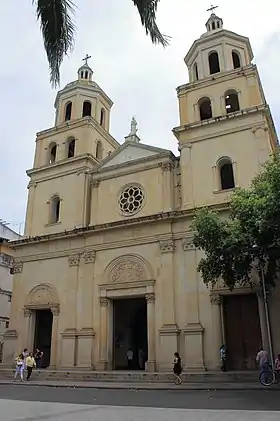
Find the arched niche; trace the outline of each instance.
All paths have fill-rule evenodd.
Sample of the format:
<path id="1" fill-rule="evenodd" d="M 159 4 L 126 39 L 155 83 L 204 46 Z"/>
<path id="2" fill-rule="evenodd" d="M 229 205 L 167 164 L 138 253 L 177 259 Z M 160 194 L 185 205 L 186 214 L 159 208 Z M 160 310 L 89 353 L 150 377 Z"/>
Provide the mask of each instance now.
<path id="1" fill-rule="evenodd" d="M 28 309 L 42 309 L 59 308 L 59 300 L 57 292 L 53 285 L 45 283 L 43 283 L 34 287 L 29 293 L 26 300 L 24 307 Z"/>
<path id="2" fill-rule="evenodd" d="M 138 255 L 134 254 L 128 254 L 116 258 L 105 268 L 103 279 L 105 283 L 111 283 L 109 284 L 118 283 L 132 282 L 143 281 L 148 281 L 153 279 L 152 269 L 149 263 L 142 257 Z"/>

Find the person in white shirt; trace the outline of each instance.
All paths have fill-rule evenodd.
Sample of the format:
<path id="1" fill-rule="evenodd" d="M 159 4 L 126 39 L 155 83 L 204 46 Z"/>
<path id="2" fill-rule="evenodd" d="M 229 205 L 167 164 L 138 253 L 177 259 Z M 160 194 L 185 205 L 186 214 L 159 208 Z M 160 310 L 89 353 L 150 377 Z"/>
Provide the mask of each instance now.
<path id="1" fill-rule="evenodd" d="M 261 372 L 267 369 L 269 362 L 269 355 L 267 351 L 263 350 L 263 348 L 261 347 L 256 357 L 256 361 L 258 364 Z"/>
<path id="2" fill-rule="evenodd" d="M 133 360 L 134 354 L 131 348 L 129 348 L 126 354 L 127 358 L 128 368 L 130 370 L 132 370 L 133 366 Z"/>

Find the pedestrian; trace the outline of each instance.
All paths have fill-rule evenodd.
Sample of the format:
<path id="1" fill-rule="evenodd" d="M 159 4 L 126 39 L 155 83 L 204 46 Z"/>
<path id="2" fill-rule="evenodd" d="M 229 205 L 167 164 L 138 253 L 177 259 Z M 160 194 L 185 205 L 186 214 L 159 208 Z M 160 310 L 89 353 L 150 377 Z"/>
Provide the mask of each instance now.
<path id="1" fill-rule="evenodd" d="M 15 382 L 17 378 L 18 373 L 19 374 L 20 374 L 21 383 L 23 381 L 24 365 L 24 357 L 22 353 L 21 352 L 15 360 L 16 364 L 16 366 L 14 378 Z"/>
<path id="2" fill-rule="evenodd" d="M 176 380 L 175 379 L 175 384 L 181 384 L 182 382 L 181 376 L 182 370 L 181 358 L 178 352 L 175 352 L 174 355 L 173 368 L 173 372 L 175 376 Z"/>
<path id="3" fill-rule="evenodd" d="M 138 353 L 138 363 L 140 370 L 143 370 L 144 368 L 144 352 L 142 348 L 139 348 Z"/>
<path id="4" fill-rule="evenodd" d="M 23 352 L 22 353 L 24 360 L 24 370 L 26 370 L 26 358 L 28 357 L 29 353 L 27 349 L 28 348 L 24 348 Z"/>
<path id="5" fill-rule="evenodd" d="M 34 359 L 35 357 L 35 359 L 37 370 L 39 373 L 42 366 L 42 362 L 44 353 L 38 348 L 37 347 L 35 354 Z"/>
<path id="6" fill-rule="evenodd" d="M 27 375 L 27 382 L 30 378 L 32 373 L 33 368 L 36 367 L 36 363 L 32 353 L 29 353 L 29 355 L 26 359 Z"/>
<path id="7" fill-rule="evenodd" d="M 126 357 L 127 357 L 128 369 L 131 370 L 133 369 L 133 360 L 134 354 L 131 348 L 129 348 L 127 352 Z"/>
<path id="8" fill-rule="evenodd" d="M 221 367 L 221 371 L 226 372 L 226 349 L 224 343 L 220 348 L 220 353 Z"/>
<path id="9" fill-rule="evenodd" d="M 262 348 L 264 347 L 260 347 L 256 357 L 256 361 L 259 366 L 260 374 L 260 376 L 262 376 L 265 382 L 267 377 L 269 365 L 269 355 L 267 351 Z"/>
<path id="10" fill-rule="evenodd" d="M 277 373 L 280 373 L 280 354 L 278 354 L 275 360 L 275 369 Z"/>

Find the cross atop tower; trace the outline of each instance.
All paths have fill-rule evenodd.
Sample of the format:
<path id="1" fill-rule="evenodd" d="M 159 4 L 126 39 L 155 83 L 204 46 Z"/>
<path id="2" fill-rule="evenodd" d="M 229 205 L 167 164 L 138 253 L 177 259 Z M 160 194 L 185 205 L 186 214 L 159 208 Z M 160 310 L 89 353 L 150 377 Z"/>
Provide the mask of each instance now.
<path id="1" fill-rule="evenodd" d="M 85 65 L 88 65 L 88 60 L 92 57 L 90 56 L 87 54 L 86 54 L 85 58 L 82 59 L 82 61 L 85 61 Z"/>
<path id="2" fill-rule="evenodd" d="M 215 6 L 211 5 L 211 7 L 206 10 L 210 12 L 213 13 L 216 8 L 218 8 L 218 6 Z"/>

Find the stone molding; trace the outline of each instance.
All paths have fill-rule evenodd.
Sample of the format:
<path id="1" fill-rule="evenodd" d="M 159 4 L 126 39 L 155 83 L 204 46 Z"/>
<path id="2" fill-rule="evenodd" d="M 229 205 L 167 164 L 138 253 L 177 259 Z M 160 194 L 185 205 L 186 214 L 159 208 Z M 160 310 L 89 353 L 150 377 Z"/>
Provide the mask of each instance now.
<path id="1" fill-rule="evenodd" d="M 183 330 L 184 335 L 201 335 L 204 333 L 204 329 L 202 325 L 198 322 L 199 323 L 188 323 L 184 329 Z"/>
<path id="2" fill-rule="evenodd" d="M 5 333 L 4 331 L 3 338 L 6 339 L 17 339 L 18 337 L 18 335 L 17 330 L 13 329 L 8 329 L 8 331 L 7 329 Z"/>
<path id="3" fill-rule="evenodd" d="M 100 307 L 108 307 L 109 303 L 109 299 L 105 298 L 100 298 Z"/>
<path id="4" fill-rule="evenodd" d="M 85 264 L 91 263 L 95 263 L 96 253 L 94 250 L 86 250 L 83 255 L 84 260 Z"/>
<path id="5" fill-rule="evenodd" d="M 24 317 L 26 318 L 29 317 L 27 318 L 31 317 L 32 313 L 30 309 L 26 308 L 24 308 Z"/>
<path id="6" fill-rule="evenodd" d="M 53 306 L 51 307 L 51 311 L 54 317 L 57 316 L 61 315 L 60 314 L 60 307 L 58 304 L 57 306 Z"/>
<path id="7" fill-rule="evenodd" d="M 108 284 L 108 283 L 103 284 L 99 284 L 99 288 L 101 292 L 106 291 L 118 291 L 124 289 L 145 289 L 149 288 L 149 289 L 153 290 L 155 284 L 155 280 L 146 280 L 144 281 L 136 281 L 128 282 L 112 283 Z"/>
<path id="8" fill-rule="evenodd" d="M 76 254 L 74 255 L 70 255 L 68 258 L 68 262 L 70 267 L 74 266 L 78 266 L 80 262 L 80 254 Z"/>
<path id="9" fill-rule="evenodd" d="M 143 257 L 135 254 L 126 254 L 118 257 L 111 261 L 104 271 L 103 280 L 104 283 L 119 283 L 137 281 L 143 281 L 153 279 L 151 266 L 149 264 Z"/>
<path id="10" fill-rule="evenodd" d="M 96 335 L 96 334 L 93 328 L 84 328 L 80 329 L 77 333 L 77 336 L 80 337 L 95 337 Z"/>
<path id="11" fill-rule="evenodd" d="M 216 294 L 210 294 L 210 300 L 212 305 L 220 305 L 221 303 L 221 299 L 220 295 Z"/>
<path id="12" fill-rule="evenodd" d="M 23 267 L 23 262 L 16 262 L 15 264 L 14 262 L 13 268 L 13 272 L 14 274 L 21 273 L 22 273 Z"/>
<path id="13" fill-rule="evenodd" d="M 36 286 L 29 292 L 24 308 L 28 310 L 43 308 L 53 308 L 59 306 L 59 301 L 57 293 L 53 285 L 49 284 L 40 284 Z"/>
<path id="14" fill-rule="evenodd" d="M 67 328 L 62 332 L 61 333 L 61 337 L 64 338 L 70 339 L 78 337 L 77 336 L 77 330 L 74 328 Z"/>
<path id="15" fill-rule="evenodd" d="M 163 172 L 170 172 L 172 170 L 172 166 L 171 162 L 161 162 L 158 164 L 162 171 Z"/>
<path id="16" fill-rule="evenodd" d="M 168 240 L 163 240 L 159 242 L 160 248 L 161 253 L 174 253 L 175 249 L 175 244 L 174 240 L 170 239 Z"/>
<path id="17" fill-rule="evenodd" d="M 145 298 L 148 304 L 151 303 L 155 303 L 155 294 L 153 293 L 147 293 L 146 295 L 145 293 Z"/>
<path id="18" fill-rule="evenodd" d="M 177 325 L 175 324 L 166 325 L 168 324 L 164 325 L 159 329 L 159 332 L 160 336 L 179 336 L 180 332 L 181 332 Z"/>
<path id="19" fill-rule="evenodd" d="M 195 247 L 193 243 L 193 236 L 188 236 L 190 237 L 186 237 L 182 239 L 182 246 L 184 251 L 196 250 L 195 249 Z"/>

